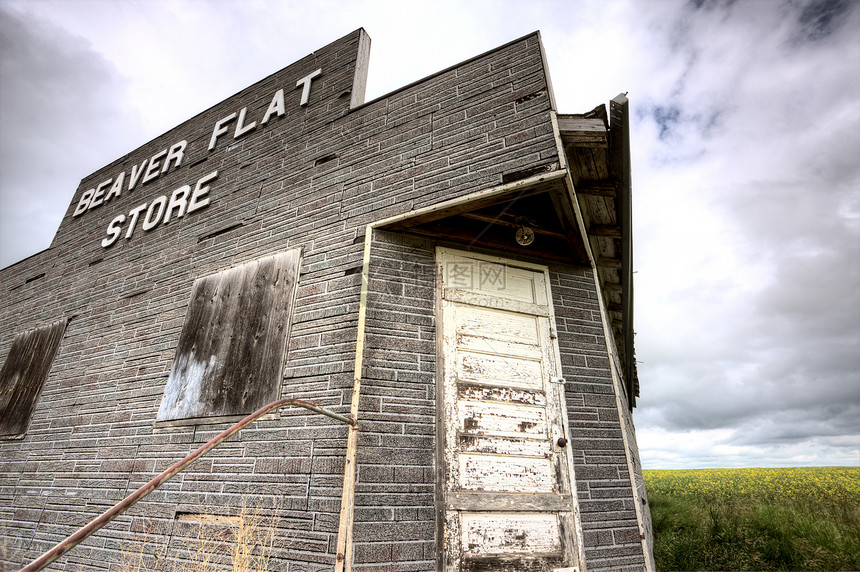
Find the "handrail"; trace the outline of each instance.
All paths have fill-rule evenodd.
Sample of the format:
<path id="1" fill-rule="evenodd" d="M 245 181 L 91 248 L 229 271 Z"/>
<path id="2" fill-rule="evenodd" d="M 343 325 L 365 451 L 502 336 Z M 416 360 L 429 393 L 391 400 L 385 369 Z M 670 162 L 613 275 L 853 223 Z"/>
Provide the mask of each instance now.
<path id="1" fill-rule="evenodd" d="M 19 572 L 34 572 L 39 571 L 102 527 L 191 463 L 261 416 L 274 409 L 289 405 L 293 405 L 314 411 L 356 427 L 357 423 L 352 416 L 345 416 L 329 411 L 314 404 L 300 399 L 280 399 L 261 408 L 220 433 L 205 444 L 183 458 L 102 514 L 25 567 Z"/>

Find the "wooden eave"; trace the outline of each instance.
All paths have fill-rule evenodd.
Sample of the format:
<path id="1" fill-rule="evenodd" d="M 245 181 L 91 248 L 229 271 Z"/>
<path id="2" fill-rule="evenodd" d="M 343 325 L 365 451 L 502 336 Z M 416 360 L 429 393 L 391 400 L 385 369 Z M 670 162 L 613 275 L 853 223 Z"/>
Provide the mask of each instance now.
<path id="1" fill-rule="evenodd" d="M 558 115 L 558 128 L 567 159 L 575 196 L 582 214 L 586 235 L 597 270 L 602 295 L 621 362 L 623 380 L 630 407 L 634 406 L 639 393 L 633 339 L 632 223 L 631 214 L 631 186 L 629 136 L 629 107 L 627 97 L 622 94 L 611 101 L 609 116 L 603 104 L 588 113 L 576 115 Z"/>
<path id="2" fill-rule="evenodd" d="M 562 178 L 557 178 L 503 193 L 420 214 L 379 227 L 386 230 L 407 232 L 530 257 L 583 266 L 589 266 L 588 255 L 576 222 L 575 214 Z M 519 245 L 515 239 L 516 231 L 523 226 L 531 228 L 535 235 L 534 242 L 526 246 Z M 513 172 L 502 179 L 506 182 L 515 181 L 518 174 Z M 547 171 L 558 170 L 557 164 L 547 167 Z"/>

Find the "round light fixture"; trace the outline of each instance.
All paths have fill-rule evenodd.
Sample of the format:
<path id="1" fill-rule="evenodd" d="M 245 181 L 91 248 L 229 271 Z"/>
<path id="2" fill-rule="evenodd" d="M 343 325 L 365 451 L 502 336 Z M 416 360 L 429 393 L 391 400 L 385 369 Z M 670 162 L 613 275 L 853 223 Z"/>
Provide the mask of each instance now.
<path id="1" fill-rule="evenodd" d="M 515 236 L 517 243 L 523 246 L 528 246 L 534 242 L 535 234 L 533 229 L 527 226 L 523 226 L 516 230 Z"/>

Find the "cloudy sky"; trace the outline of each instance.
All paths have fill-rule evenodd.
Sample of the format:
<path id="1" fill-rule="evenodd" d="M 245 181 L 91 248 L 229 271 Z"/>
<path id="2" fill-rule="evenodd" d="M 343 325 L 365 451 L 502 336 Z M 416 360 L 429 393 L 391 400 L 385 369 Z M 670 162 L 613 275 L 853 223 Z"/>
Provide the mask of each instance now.
<path id="1" fill-rule="evenodd" d="M 373 38 L 367 100 L 531 32 L 541 30 L 560 113 L 582 113 L 627 91 L 632 105 L 637 349 L 642 395 L 634 415 L 645 468 L 824 465 L 857 465 L 860 460 L 860 2 L 855 0 L 639 1 L 368 0 L 330 1 L 0 0 L 0 268 L 48 247 L 81 178 L 237 91 L 361 26 Z"/>

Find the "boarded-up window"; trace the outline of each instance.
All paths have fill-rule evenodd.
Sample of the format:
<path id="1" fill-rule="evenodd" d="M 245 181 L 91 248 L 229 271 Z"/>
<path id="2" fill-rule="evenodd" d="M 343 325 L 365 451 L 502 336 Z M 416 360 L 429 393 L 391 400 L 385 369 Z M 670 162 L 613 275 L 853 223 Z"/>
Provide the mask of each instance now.
<path id="1" fill-rule="evenodd" d="M 51 368 L 67 325 L 67 320 L 63 319 L 56 322 L 16 336 L 0 373 L 0 437 L 9 438 L 21 437 L 25 434 L 39 394 Z"/>
<path id="2" fill-rule="evenodd" d="M 196 280 L 193 286 L 192 297 L 180 337 L 176 355 L 157 417 L 158 421 L 169 421 L 181 419 L 230 416 L 250 413 L 279 398 L 285 348 L 289 331 L 301 256 L 300 250 L 293 250 Z"/>

